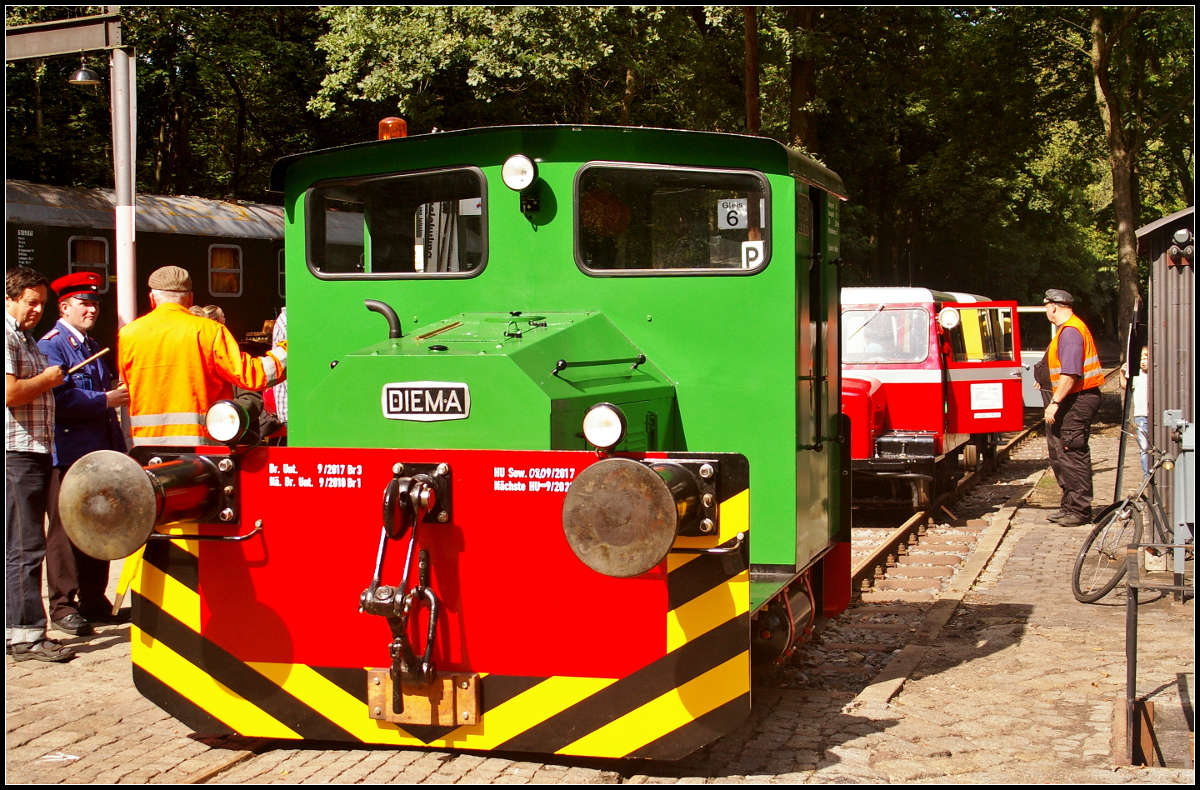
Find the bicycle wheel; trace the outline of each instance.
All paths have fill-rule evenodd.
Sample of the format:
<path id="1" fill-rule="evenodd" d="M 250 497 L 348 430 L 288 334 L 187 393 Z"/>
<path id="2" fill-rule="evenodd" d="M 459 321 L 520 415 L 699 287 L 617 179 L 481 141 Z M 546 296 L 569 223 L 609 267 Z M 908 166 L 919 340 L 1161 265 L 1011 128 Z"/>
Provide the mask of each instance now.
<path id="1" fill-rule="evenodd" d="M 1072 592 L 1078 601 L 1088 603 L 1097 601 L 1109 593 L 1126 574 L 1126 549 L 1129 544 L 1140 541 L 1143 522 L 1140 510 L 1133 502 L 1125 501 L 1100 518 L 1081 548 L 1075 563 L 1072 579 Z"/>

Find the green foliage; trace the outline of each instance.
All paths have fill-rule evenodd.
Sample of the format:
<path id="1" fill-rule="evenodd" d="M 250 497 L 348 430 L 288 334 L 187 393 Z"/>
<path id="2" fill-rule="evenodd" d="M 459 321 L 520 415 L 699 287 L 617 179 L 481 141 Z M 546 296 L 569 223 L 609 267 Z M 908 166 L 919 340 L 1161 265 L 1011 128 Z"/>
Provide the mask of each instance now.
<path id="1" fill-rule="evenodd" d="M 112 175 L 109 153 L 111 149 L 111 126 L 108 96 L 102 89 L 73 87 L 67 83 L 67 77 L 81 65 L 79 55 L 6 63 L 6 153 L 7 177 L 76 186 L 111 185 Z M 6 26 L 40 23 L 104 13 L 101 7 L 6 6 Z M 98 58 L 88 56 L 86 60 L 93 69 L 103 73 L 105 69 Z"/>
<path id="2" fill-rule="evenodd" d="M 313 45 L 323 29 L 313 10 L 287 7 L 204 7 L 122 6 L 124 44 L 135 48 L 138 85 L 137 189 L 157 193 L 265 199 L 269 169 L 279 156 L 316 146 L 342 143 L 341 128 L 321 122 L 303 109 L 324 75 L 324 63 Z M 86 59 L 105 81 L 105 86 L 91 89 L 68 86 L 65 78 L 80 62 L 73 56 L 6 64 L 9 177 L 74 186 L 112 186 L 112 176 L 107 57 L 95 52 Z M 10 7 L 6 18 L 9 25 L 96 13 L 102 9 L 37 9 Z"/>
<path id="3" fill-rule="evenodd" d="M 851 194 L 842 222 L 845 283 L 915 284 L 1035 302 L 1046 287 L 1064 287 L 1087 299 L 1089 310 L 1115 324 L 1117 253 L 1114 179 L 1091 70 L 1091 10 L 1080 7 L 837 7 L 757 7 L 761 133 L 795 145 L 841 174 Z M 272 160 L 297 151 L 373 139 L 378 119 L 396 113 L 408 119 L 410 132 L 522 123 L 622 124 L 737 132 L 746 129 L 744 13 L 742 7 L 241 7 L 123 6 L 126 42 L 138 49 L 140 190 L 263 199 Z M 1188 7 L 1101 10 L 1114 44 L 1108 72 L 1121 113 L 1123 138 L 1136 148 L 1134 199 L 1139 226 L 1190 204 L 1194 194 L 1194 20 Z M 112 183 L 107 91 L 70 88 L 64 77 L 79 61 L 73 57 L 6 65 L 9 177 L 78 186 Z M 102 7 L 10 7 L 5 10 L 9 25 L 96 13 Z"/>
<path id="4" fill-rule="evenodd" d="M 329 117 L 350 101 L 368 101 L 404 116 L 419 130 L 435 124 L 452 128 L 517 123 L 632 123 L 692 128 L 737 128 L 740 82 L 726 79 L 741 66 L 741 30 L 729 30 L 727 15 L 684 8 L 598 7 L 330 7 L 320 12 L 331 30 L 318 44 L 328 54 L 329 74 L 309 107 L 323 117 Z"/>
<path id="5" fill-rule="evenodd" d="M 311 11 L 286 7 L 130 7 L 124 12 L 130 43 L 137 48 L 139 75 L 139 137 L 144 148 L 141 177 L 154 192 L 193 192 L 206 195 L 263 197 L 270 167 L 279 157 L 317 144 L 321 129 L 301 109 L 322 74 L 322 62 L 311 45 L 321 30 Z"/>

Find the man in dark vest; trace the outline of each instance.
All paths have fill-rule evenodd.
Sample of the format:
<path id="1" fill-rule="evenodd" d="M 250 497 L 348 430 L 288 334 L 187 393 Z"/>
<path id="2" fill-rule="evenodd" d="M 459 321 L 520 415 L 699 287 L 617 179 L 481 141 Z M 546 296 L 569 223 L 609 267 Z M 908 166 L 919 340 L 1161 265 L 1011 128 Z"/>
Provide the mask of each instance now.
<path id="1" fill-rule="evenodd" d="M 1050 402 L 1045 408 L 1049 456 L 1056 479 L 1062 489 L 1061 508 L 1048 517 L 1063 526 L 1078 526 L 1092 522 L 1093 476 L 1088 433 L 1100 406 L 1100 388 L 1104 380 L 1097 349 L 1089 329 L 1073 312 L 1073 295 L 1061 289 L 1049 289 L 1044 300 L 1048 320 L 1057 328 L 1046 354 L 1046 363 L 1049 370 L 1051 386 Z"/>
<path id="2" fill-rule="evenodd" d="M 92 622 L 117 622 L 105 593 L 108 581 L 109 563 L 89 557 L 71 543 L 59 518 L 58 493 L 63 475 L 77 459 L 96 450 L 128 451 L 114 410 L 129 403 L 128 389 L 114 386 L 105 356 L 81 367 L 53 390 L 55 401 L 55 448 L 49 494 L 46 545 L 46 575 L 51 624 L 59 631 L 80 637 L 93 633 Z M 56 280 L 51 286 L 58 295 L 60 320 L 37 344 L 50 361 L 68 370 L 77 366 L 102 349 L 88 334 L 98 319 L 100 275 L 82 271 Z"/>

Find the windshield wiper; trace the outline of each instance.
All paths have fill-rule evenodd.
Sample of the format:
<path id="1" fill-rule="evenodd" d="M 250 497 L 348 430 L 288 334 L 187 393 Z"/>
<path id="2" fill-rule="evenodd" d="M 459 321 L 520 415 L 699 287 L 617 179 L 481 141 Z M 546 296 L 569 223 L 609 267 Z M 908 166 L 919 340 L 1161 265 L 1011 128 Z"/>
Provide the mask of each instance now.
<path id="1" fill-rule="evenodd" d="M 866 327 L 873 319 L 877 315 L 884 309 L 885 304 L 879 304 L 863 323 L 842 342 L 848 341 L 854 337 Z"/>

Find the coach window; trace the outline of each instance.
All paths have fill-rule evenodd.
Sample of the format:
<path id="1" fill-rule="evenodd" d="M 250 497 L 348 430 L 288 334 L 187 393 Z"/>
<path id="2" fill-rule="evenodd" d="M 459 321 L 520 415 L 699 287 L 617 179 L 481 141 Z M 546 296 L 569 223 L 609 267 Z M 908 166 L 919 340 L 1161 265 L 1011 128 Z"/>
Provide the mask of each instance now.
<path id="1" fill-rule="evenodd" d="M 240 247 L 232 245 L 210 245 L 209 250 L 209 290 L 211 295 L 217 297 L 237 297 L 242 295 L 243 276 L 242 251 Z"/>
<path id="2" fill-rule="evenodd" d="M 576 262 L 584 271 L 596 275 L 699 274 L 748 274 L 761 270 L 770 260 L 768 221 L 770 204 L 768 184 L 760 172 L 606 163 L 593 163 L 582 168 L 576 178 Z"/>
<path id="3" fill-rule="evenodd" d="M 109 250 L 108 239 L 101 237 L 93 237 L 71 236 L 68 241 L 69 250 L 68 261 L 69 273 L 84 272 L 91 272 L 99 275 L 102 282 L 98 293 L 104 294 L 109 291 L 110 278 L 109 271 Z"/>
<path id="4" fill-rule="evenodd" d="M 842 360 L 848 364 L 861 363 L 916 363 L 924 361 L 928 357 L 930 325 L 929 313 L 919 308 L 884 309 L 880 307 L 873 310 L 845 310 L 841 317 L 842 347 Z"/>
<path id="5" fill-rule="evenodd" d="M 951 345 L 951 355 L 954 362 L 963 363 L 996 362 L 1011 362 L 1015 359 L 1011 308 L 1002 307 L 975 308 L 971 307 L 957 307 L 960 319 L 957 325 L 947 331 Z"/>
<path id="6" fill-rule="evenodd" d="M 481 170 L 465 167 L 432 171 L 320 182 L 308 191 L 306 204 L 308 266 L 319 278 L 447 278 L 475 276 L 486 262 L 486 184 Z"/>

